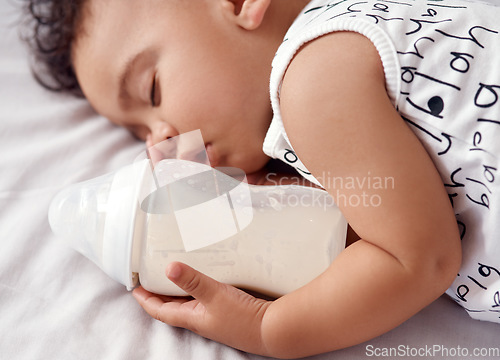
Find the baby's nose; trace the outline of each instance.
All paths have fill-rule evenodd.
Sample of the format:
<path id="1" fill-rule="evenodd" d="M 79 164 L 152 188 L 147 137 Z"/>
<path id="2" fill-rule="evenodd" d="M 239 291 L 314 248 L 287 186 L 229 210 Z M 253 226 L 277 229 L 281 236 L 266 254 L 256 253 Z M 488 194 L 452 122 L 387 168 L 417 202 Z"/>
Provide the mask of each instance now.
<path id="1" fill-rule="evenodd" d="M 173 137 L 179 135 L 176 129 L 171 126 L 165 122 L 160 122 L 152 126 L 150 138 L 149 136 L 148 140 L 152 143 L 149 145 L 153 145 L 165 140 Z"/>

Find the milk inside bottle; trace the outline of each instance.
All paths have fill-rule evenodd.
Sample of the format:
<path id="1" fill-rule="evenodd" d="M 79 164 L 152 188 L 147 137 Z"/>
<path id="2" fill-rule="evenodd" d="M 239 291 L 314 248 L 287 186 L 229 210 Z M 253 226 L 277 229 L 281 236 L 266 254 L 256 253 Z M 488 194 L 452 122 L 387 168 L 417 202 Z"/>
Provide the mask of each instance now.
<path id="1" fill-rule="evenodd" d="M 180 261 L 219 281 L 272 296 L 280 296 L 301 287 L 322 273 L 345 247 L 347 223 L 327 192 L 317 188 L 295 185 L 256 186 L 248 184 L 242 171 L 232 168 L 211 168 L 200 132 L 191 132 L 156 145 L 134 163 L 113 173 L 68 187 L 55 196 L 49 210 L 49 221 L 54 232 L 99 266 L 111 277 L 131 289 L 139 283 L 150 292 L 167 295 L 186 295 L 183 291 L 165 277 L 166 266 L 173 261 Z"/>

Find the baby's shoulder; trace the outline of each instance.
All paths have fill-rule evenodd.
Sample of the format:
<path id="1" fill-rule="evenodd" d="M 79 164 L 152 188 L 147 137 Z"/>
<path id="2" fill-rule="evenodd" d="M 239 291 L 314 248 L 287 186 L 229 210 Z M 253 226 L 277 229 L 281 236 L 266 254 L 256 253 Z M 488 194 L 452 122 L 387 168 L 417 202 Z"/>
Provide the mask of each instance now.
<path id="1" fill-rule="evenodd" d="M 381 59 L 377 50 L 371 41 L 364 36 L 354 32 L 337 32 L 324 35 L 309 42 L 300 47 L 289 64 L 284 76 L 281 89 L 282 93 L 292 90 L 296 99 L 307 99 L 308 95 L 317 98 L 320 93 L 336 98 L 343 97 L 355 97 L 358 92 L 371 86 L 380 87 L 385 93 L 385 75 Z"/>

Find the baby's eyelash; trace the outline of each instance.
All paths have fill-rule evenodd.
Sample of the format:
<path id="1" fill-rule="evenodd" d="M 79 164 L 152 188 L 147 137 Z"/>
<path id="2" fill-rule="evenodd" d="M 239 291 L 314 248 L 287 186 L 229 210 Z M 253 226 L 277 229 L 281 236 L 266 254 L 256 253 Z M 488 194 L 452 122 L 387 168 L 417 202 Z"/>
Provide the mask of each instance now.
<path id="1" fill-rule="evenodd" d="M 158 107 L 161 103 L 161 90 L 159 78 L 158 73 L 155 73 L 153 78 L 151 87 L 150 98 L 151 106 L 154 107 Z"/>
<path id="2" fill-rule="evenodd" d="M 151 106 L 154 107 L 156 106 L 155 102 L 156 88 L 157 84 L 156 74 L 155 74 L 152 81 L 151 89 L 150 94 L 150 98 Z"/>

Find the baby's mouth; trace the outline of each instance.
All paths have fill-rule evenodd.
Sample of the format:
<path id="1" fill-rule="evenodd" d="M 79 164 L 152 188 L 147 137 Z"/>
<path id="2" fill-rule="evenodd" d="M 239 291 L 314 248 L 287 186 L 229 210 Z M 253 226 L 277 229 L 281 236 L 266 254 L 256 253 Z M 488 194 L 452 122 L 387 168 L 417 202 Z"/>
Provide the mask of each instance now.
<path id="1" fill-rule="evenodd" d="M 219 166 L 219 158 L 216 153 L 216 151 L 213 146 L 212 143 L 208 143 L 205 145 L 206 155 L 209 163 L 212 167 L 216 167 Z"/>

